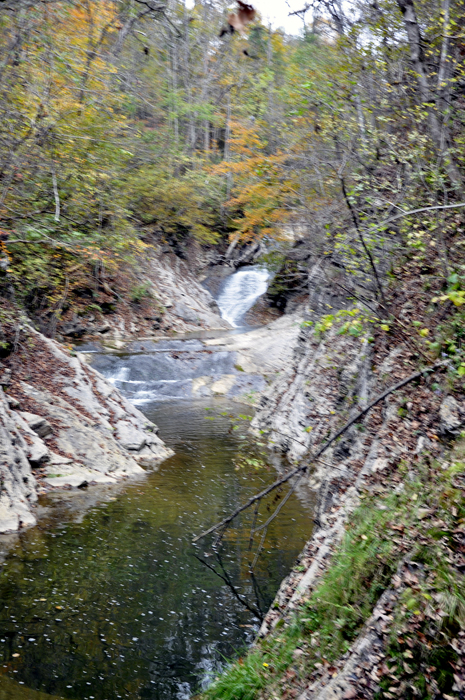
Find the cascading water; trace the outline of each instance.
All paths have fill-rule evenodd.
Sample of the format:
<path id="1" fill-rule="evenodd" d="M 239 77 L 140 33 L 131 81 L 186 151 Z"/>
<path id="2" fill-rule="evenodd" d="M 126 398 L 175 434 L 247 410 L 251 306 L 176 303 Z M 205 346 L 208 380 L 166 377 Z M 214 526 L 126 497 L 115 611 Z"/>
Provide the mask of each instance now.
<path id="1" fill-rule="evenodd" d="M 0 572 L 0 700 L 136 700 L 187 700 L 217 674 L 226 659 L 252 641 L 261 616 L 271 602 L 281 580 L 311 531 L 312 504 L 296 492 L 269 527 L 267 544 L 257 562 L 253 581 L 247 573 L 250 567 L 250 523 L 245 516 L 230 530 L 218 562 L 207 539 L 194 550 L 191 536 L 233 510 L 276 478 L 273 468 L 241 462 L 252 455 L 260 465 L 264 453 L 255 449 L 243 415 L 247 408 L 230 400 L 266 388 L 264 377 L 246 374 L 238 365 L 237 353 L 193 338 L 133 342 L 123 354 L 112 355 L 88 347 L 94 354 L 93 364 L 159 426 L 161 436 L 176 453 L 161 465 L 160 470 L 122 488 L 89 486 L 87 493 L 68 494 L 69 513 L 62 492 L 47 496 L 48 527 L 24 529 Z M 226 280 L 218 301 L 223 316 L 236 328 L 259 296 L 266 291 L 269 273 L 261 267 L 248 267 L 233 274 Z M 216 380 L 227 379 L 227 397 L 217 396 Z M 215 576 L 209 565 L 225 570 L 228 578 Z M 265 503 L 257 524 L 268 517 Z M 73 503 L 87 503 L 83 514 Z"/>
<path id="2" fill-rule="evenodd" d="M 93 366 L 101 372 L 135 404 L 141 405 L 157 401 L 166 401 L 192 398 L 193 382 L 200 377 L 217 377 L 238 374 L 234 366 L 236 361 L 235 353 L 216 348 L 207 347 L 200 340 L 189 339 L 185 340 L 165 340 L 154 343 L 149 341 L 132 343 L 129 353 L 122 356 L 103 354 L 95 355 Z M 261 388 L 257 383 L 260 378 L 255 378 L 251 386 L 242 388 L 241 391 Z M 241 373 L 240 378 L 243 383 L 246 379 Z"/>
<path id="3" fill-rule="evenodd" d="M 169 401 L 175 399 L 190 399 L 194 397 L 193 390 L 199 378 L 237 375 L 237 379 L 227 395 L 232 397 L 252 391 L 261 391 L 264 383 L 263 377 L 248 375 L 236 368 L 236 353 L 217 347 L 206 346 L 200 339 L 176 340 L 172 339 L 155 342 L 148 341 L 133 343 L 129 348 L 129 353 L 121 357 L 116 355 L 96 355 L 93 365 L 135 403 L 141 405 L 157 401 Z M 238 271 L 227 278 L 217 300 L 223 318 L 235 328 L 243 327 L 243 318 L 258 298 L 266 291 L 270 273 L 262 266 L 251 266 Z M 210 395 L 210 391 L 197 388 L 195 396 Z"/>
<path id="4" fill-rule="evenodd" d="M 252 266 L 239 270 L 228 278 L 217 300 L 218 306 L 221 312 L 221 316 L 235 328 L 240 327 L 243 319 L 245 315 L 259 297 L 266 292 L 267 284 L 270 274 L 266 269 L 260 266 Z"/>

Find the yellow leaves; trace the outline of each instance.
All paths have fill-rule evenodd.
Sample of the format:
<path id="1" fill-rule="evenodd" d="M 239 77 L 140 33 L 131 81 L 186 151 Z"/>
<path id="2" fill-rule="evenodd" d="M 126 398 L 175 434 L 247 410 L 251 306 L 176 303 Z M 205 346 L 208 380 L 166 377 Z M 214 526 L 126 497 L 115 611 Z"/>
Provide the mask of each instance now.
<path id="1" fill-rule="evenodd" d="M 105 1 L 98 4 L 78 2 L 64 10 L 60 3 L 36 7 L 30 18 L 33 29 L 26 47 L 27 59 L 20 64 L 22 75 L 11 92 L 11 99 L 17 110 L 24 115 L 28 128 L 46 125 L 50 128 L 61 122 L 68 129 L 99 115 L 102 102 L 110 109 L 119 99 L 111 90 L 107 77 L 117 69 L 102 58 L 95 49 L 116 17 L 115 10 L 111 4 Z M 93 91 L 100 91 L 100 100 L 96 103 Z"/>
<path id="2" fill-rule="evenodd" d="M 231 133 L 230 146 L 231 160 L 215 166 L 210 171 L 217 175 L 232 173 L 234 185 L 232 196 L 228 203 L 231 212 L 240 211 L 240 216 L 233 219 L 241 240 L 245 241 L 269 235 L 273 235 L 277 224 L 282 223 L 289 217 L 286 205 L 289 195 L 293 190 L 292 185 L 283 174 L 283 165 L 288 156 L 280 152 L 270 155 L 266 154 L 266 144 L 261 138 L 259 132 L 259 124 L 244 124 L 235 120 L 231 124 Z"/>
<path id="3" fill-rule="evenodd" d="M 438 297 L 434 297 L 431 301 L 436 304 L 439 301 L 451 301 L 456 306 L 460 306 L 465 304 L 465 291 L 459 290 L 451 290 L 446 294 Z"/>

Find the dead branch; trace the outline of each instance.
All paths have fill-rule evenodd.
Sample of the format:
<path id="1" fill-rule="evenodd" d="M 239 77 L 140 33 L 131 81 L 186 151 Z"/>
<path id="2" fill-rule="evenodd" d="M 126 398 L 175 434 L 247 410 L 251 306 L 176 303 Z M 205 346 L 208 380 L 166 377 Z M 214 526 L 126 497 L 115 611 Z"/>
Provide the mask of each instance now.
<path id="1" fill-rule="evenodd" d="M 263 549 L 265 540 L 270 523 L 278 516 L 279 512 L 295 491 L 304 473 L 298 475 L 296 480 L 284 498 L 271 515 L 263 524 L 255 529 L 251 534 L 251 538 L 258 532 L 263 529 L 262 536 L 254 557 L 252 564 L 249 569 L 249 573 L 253 573 L 254 570 L 260 555 Z"/>
<path id="2" fill-rule="evenodd" d="M 292 470 L 259 493 L 252 497 L 244 504 L 238 507 L 235 511 L 218 523 L 212 526 L 198 535 L 193 539 L 193 543 L 222 527 L 227 526 L 232 520 L 258 500 L 261 499 L 296 475 L 305 472 L 311 464 L 317 460 L 339 437 L 364 416 L 376 405 L 390 394 L 411 382 L 447 364 L 449 360 L 444 360 L 435 364 L 431 367 L 421 370 L 409 376 L 387 389 L 370 402 L 367 407 L 362 410 L 351 419 L 332 437 L 320 448 L 316 454 L 312 455 L 309 461 Z"/>
<path id="3" fill-rule="evenodd" d="M 240 596 L 236 588 L 231 581 L 218 554 L 216 555 L 219 565 L 220 565 L 224 575 L 220 574 L 215 568 L 195 553 L 194 552 L 194 557 L 203 564 L 222 580 L 224 581 L 238 601 L 255 616 L 261 621 L 263 620 L 263 615 L 260 610 L 252 607 L 248 604 L 246 599 Z"/>
<path id="4" fill-rule="evenodd" d="M 404 211 L 394 216 L 375 226 L 369 226 L 367 229 L 368 232 L 372 232 L 380 229 L 401 218 L 419 213 L 431 211 L 436 210 L 442 210 L 462 208 L 465 207 L 465 202 L 447 205 L 440 205 L 425 207 L 420 208 L 408 211 Z"/>

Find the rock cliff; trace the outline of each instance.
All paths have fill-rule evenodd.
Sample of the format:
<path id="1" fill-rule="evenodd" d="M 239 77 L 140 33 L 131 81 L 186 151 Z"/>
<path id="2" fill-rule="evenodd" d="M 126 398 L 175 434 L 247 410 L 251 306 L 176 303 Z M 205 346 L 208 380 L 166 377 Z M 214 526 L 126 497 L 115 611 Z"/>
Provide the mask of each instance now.
<path id="1" fill-rule="evenodd" d="M 107 300 L 91 308 L 85 306 L 76 312 L 71 308 L 64 314 L 57 328 L 57 337 L 61 340 L 92 337 L 101 339 L 118 348 L 128 341 L 143 337 L 162 337 L 167 333 L 184 333 L 201 330 L 226 329 L 230 327 L 220 316 L 216 302 L 212 295 L 201 283 L 187 263 L 171 252 L 163 252 L 160 246 L 150 246 L 145 258 L 137 262 L 137 284 L 132 280 L 132 288 L 127 290 L 124 296 L 118 295 L 106 285 L 106 294 L 100 295 Z M 48 320 L 40 322 L 43 330 L 50 329 Z"/>
<path id="2" fill-rule="evenodd" d="M 5 360 L 0 391 L 0 458 L 1 480 L 0 505 L 0 532 L 15 531 L 21 527 L 35 523 L 34 506 L 38 494 L 45 489 L 61 487 L 81 487 L 91 483 L 113 483 L 123 478 L 144 473 L 143 467 L 154 468 L 172 453 L 158 437 L 156 426 L 124 398 L 114 386 L 93 369 L 55 342 L 45 337 L 30 327 L 24 325 L 20 328 L 21 346 Z"/>
<path id="3" fill-rule="evenodd" d="M 379 354 L 366 339 L 338 334 L 335 327 L 321 337 L 311 329 L 302 329 L 292 360 L 287 369 L 263 394 L 251 425 L 253 431 L 265 431 L 270 447 L 295 462 L 310 458 L 313 447 L 319 446 L 342 425 L 366 406 L 368 401 L 388 386 L 403 378 L 415 369 L 415 360 L 406 346 L 396 345 Z M 438 448 L 436 431 L 448 431 L 464 424 L 465 410 L 452 396 L 442 398 L 424 386 L 415 388 L 415 401 L 411 403 L 407 397 L 414 395 L 410 386 L 389 396 L 334 443 L 308 471 L 308 484 L 318 495 L 318 506 L 315 518 L 317 529 L 301 558 L 306 572 L 293 575 L 292 581 L 285 581 L 278 596 L 279 606 L 292 606 L 312 587 L 324 568 L 320 565 L 334 549 L 344 532 L 344 522 L 358 501 L 358 494 L 374 474 L 382 472 L 401 459 L 416 455 L 427 448 L 434 453 Z"/>

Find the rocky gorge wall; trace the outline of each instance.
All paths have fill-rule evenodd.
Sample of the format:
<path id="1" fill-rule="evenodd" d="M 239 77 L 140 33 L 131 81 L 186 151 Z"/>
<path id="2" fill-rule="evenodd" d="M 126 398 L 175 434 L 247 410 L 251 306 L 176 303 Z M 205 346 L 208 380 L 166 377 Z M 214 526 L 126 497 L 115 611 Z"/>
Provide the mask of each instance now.
<path id="1" fill-rule="evenodd" d="M 171 374 L 159 377 L 161 385 L 165 379 L 181 378 L 181 395 L 203 396 L 225 395 L 252 404 L 260 393 L 289 363 L 302 319 L 298 314 L 281 318 L 265 327 L 242 334 L 194 342 L 198 352 L 178 341 L 169 341 L 174 335 L 195 330 L 227 330 L 228 324 L 221 319 L 214 299 L 186 263 L 171 253 L 163 254 L 147 257 L 139 273 L 150 288 L 150 295 L 140 304 L 119 303 L 117 310 L 101 319 L 86 315 L 66 320 L 58 327 L 57 342 L 36 331 L 11 303 L 4 309 L 7 352 L 0 371 L 0 385 L 2 393 L 2 454 L 3 490 L 0 494 L 0 532 L 14 531 L 35 522 L 35 506 L 38 494 L 51 489 L 81 487 L 91 483 L 109 484 L 128 476 L 142 474 L 144 468 L 153 468 L 171 453 L 157 436 L 155 426 L 119 392 L 115 385 L 88 364 L 96 357 L 64 346 L 67 338 L 97 339 L 111 350 L 125 348 L 137 354 L 136 365 L 141 365 L 140 353 L 148 353 L 147 361 L 156 362 L 156 370 L 146 366 L 147 376 L 136 376 L 149 382 L 164 372 L 163 357 L 168 363 Z M 170 347 L 160 356 L 157 342 L 164 338 Z M 109 354 L 100 356 L 106 367 L 113 357 Z M 226 361 L 225 368 L 217 367 L 216 359 Z"/>
<path id="2" fill-rule="evenodd" d="M 465 423 L 465 396 L 450 394 L 444 381 L 440 389 L 437 376 L 433 379 L 421 378 L 388 396 L 342 435 L 307 471 L 307 485 L 317 493 L 318 504 L 314 518 L 314 531 L 290 574 L 283 582 L 259 632 L 258 641 L 292 623 L 294 614 L 309 600 L 331 566 L 335 553 L 339 551 L 351 516 L 367 494 L 385 494 L 391 489 L 400 493 L 405 489 L 403 473 L 407 470 L 407 478 L 414 482 L 421 459 L 440 459 L 449 440 L 460 435 Z M 295 463 L 310 463 L 312 452 L 384 390 L 414 373 L 418 365 L 416 356 L 406 344 L 391 342 L 368 343 L 366 339 L 340 335 L 335 327 L 321 336 L 310 328 L 302 329 L 289 368 L 266 390 L 259 403 L 251 426 L 254 431 L 264 431 L 271 448 Z M 400 564 L 395 585 L 385 590 L 350 650 L 330 666 L 321 663 L 303 684 L 301 679 L 289 696 L 300 700 L 372 697 L 378 686 L 385 649 L 389 639 L 389 623 L 402 595 L 416 575 L 416 567 L 405 560 Z M 435 512 L 422 505 L 417 518 L 430 517 Z M 298 649 L 295 654 L 305 653 Z"/>
<path id="3" fill-rule="evenodd" d="M 0 379 L 0 456 L 1 483 L 0 500 L 0 532 L 9 532 L 36 523 L 34 509 L 38 495 L 51 488 L 80 487 L 93 483 L 106 484 L 144 473 L 144 468 L 154 468 L 172 453 L 157 435 L 157 428 L 108 381 L 92 368 L 54 341 L 24 324 L 21 331 L 22 347 L 3 362 Z"/>
<path id="4" fill-rule="evenodd" d="M 319 505 L 315 518 L 315 533 L 300 560 L 308 570 L 293 577 L 291 588 L 286 580 L 278 595 L 279 607 L 297 599 L 313 584 L 315 574 L 322 571 L 319 564 L 334 547 L 334 539 L 339 540 L 344 531 L 343 523 L 358 502 L 359 495 L 376 475 L 386 472 L 400 460 L 414 458 L 427 450 L 433 454 L 440 454 L 441 448 L 439 436 L 448 437 L 458 435 L 465 422 L 465 403 L 444 392 L 432 389 L 427 380 L 404 388 L 388 396 L 366 416 L 353 426 L 308 469 L 307 485 L 318 494 Z M 325 442 L 344 423 L 366 407 L 368 401 L 415 370 L 416 359 L 406 345 L 393 345 L 380 352 L 364 339 L 339 334 L 335 327 L 321 337 L 311 329 L 302 329 L 291 362 L 286 371 L 270 385 L 259 401 L 251 427 L 256 432 L 263 431 L 271 448 L 296 463 L 311 459 L 312 450 Z M 262 632 L 278 615 L 271 612 Z"/>
<path id="5" fill-rule="evenodd" d="M 175 255 L 169 248 L 167 253 L 158 245 L 148 247 L 146 257 L 139 260 L 137 267 L 138 282 L 123 298 L 116 296 L 109 287 L 105 284 L 105 302 L 100 305 L 101 311 L 85 308 L 79 315 L 70 310 L 63 315 L 61 323 L 57 326 L 57 338 L 63 341 L 69 339 L 96 338 L 118 349 L 131 339 L 146 337 L 164 337 L 168 334 L 185 333 L 202 330 L 226 330 L 230 325 L 222 319 L 214 297 L 202 284 L 192 265 Z"/>
<path id="6" fill-rule="evenodd" d="M 154 468 L 172 453 L 157 436 L 157 428 L 106 379 L 86 362 L 86 357 L 73 351 L 70 342 L 79 339 L 95 339 L 112 349 L 122 348 L 131 340 L 146 337 L 156 340 L 179 333 L 202 330 L 225 330 L 230 326 L 221 319 L 216 302 L 210 292 L 203 287 L 192 267 L 168 249 L 156 245 L 149 247 L 138 268 L 141 289 L 135 289 L 133 298 L 117 298 L 105 282 L 100 309 L 79 313 L 65 313 L 56 327 L 56 340 L 52 340 L 36 330 L 10 300 L 5 299 L 0 341 L 5 345 L 7 356 L 0 365 L 0 457 L 1 479 L 0 502 L 0 533 L 15 531 L 36 522 L 35 512 L 38 494 L 61 488 L 79 488 L 89 484 L 109 484 Z"/>

